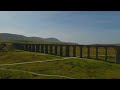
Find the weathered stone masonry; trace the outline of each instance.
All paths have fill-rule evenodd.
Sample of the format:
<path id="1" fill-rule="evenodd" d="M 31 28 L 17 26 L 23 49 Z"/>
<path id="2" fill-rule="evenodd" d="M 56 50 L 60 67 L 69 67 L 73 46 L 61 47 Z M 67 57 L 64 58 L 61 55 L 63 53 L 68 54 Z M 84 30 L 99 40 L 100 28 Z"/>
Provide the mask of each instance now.
<path id="1" fill-rule="evenodd" d="M 95 47 L 96 49 L 96 53 L 95 57 L 97 57 L 94 59 L 98 60 L 98 52 L 100 47 L 103 47 L 105 51 L 105 59 L 107 62 L 108 56 L 107 57 L 108 53 L 108 48 L 113 47 L 114 48 L 116 53 L 115 52 L 116 58 L 116 63 L 119 64 L 120 64 L 120 46 L 106 45 L 100 45 L 102 46 L 95 45 L 63 45 L 51 44 L 14 44 L 15 48 L 21 50 L 29 51 L 34 52 L 39 52 L 43 53 L 50 54 L 58 55 L 58 45 L 60 49 L 59 55 L 62 56 L 63 56 L 63 47 L 65 46 L 66 50 L 65 48 L 66 55 L 64 56 L 69 57 L 70 55 L 70 47 L 74 48 L 73 49 L 73 57 L 76 57 L 76 47 L 78 46 L 80 49 L 80 58 L 84 57 L 83 56 L 82 54 L 83 50 L 83 47 L 87 47 L 87 57 L 89 60 L 90 56 L 90 49 L 91 47 Z M 54 49 L 53 51 L 53 47 L 55 47 Z M 49 50 L 48 48 L 49 46 Z M 53 52 L 54 50 L 54 54 Z"/>

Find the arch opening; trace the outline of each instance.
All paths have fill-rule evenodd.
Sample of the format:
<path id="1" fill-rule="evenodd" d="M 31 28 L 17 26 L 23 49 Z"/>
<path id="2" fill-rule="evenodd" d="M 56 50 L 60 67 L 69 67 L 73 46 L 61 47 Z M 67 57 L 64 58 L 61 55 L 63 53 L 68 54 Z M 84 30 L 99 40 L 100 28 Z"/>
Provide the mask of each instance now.
<path id="1" fill-rule="evenodd" d="M 116 56 L 115 53 L 115 48 L 111 47 L 109 47 L 107 51 L 108 56 L 107 54 L 107 60 L 110 62 L 115 63 Z"/>

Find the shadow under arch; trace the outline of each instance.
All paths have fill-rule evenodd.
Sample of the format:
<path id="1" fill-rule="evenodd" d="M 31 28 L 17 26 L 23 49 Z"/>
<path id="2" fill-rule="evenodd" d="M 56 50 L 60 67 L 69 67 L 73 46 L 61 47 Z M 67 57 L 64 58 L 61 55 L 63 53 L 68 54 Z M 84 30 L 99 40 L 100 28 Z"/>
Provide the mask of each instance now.
<path id="1" fill-rule="evenodd" d="M 61 56 L 60 55 L 60 46 L 58 44 L 57 49 L 57 55 Z"/>

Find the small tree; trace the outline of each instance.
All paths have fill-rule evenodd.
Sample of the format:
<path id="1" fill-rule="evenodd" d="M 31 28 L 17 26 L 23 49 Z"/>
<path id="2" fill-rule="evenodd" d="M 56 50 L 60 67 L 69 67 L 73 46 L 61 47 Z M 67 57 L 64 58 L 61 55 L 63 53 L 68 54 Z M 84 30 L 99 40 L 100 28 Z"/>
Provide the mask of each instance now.
<path id="1" fill-rule="evenodd" d="M 7 44 L 3 43 L 1 44 L 0 45 L 0 50 L 2 50 L 7 46 L 5 45 Z"/>

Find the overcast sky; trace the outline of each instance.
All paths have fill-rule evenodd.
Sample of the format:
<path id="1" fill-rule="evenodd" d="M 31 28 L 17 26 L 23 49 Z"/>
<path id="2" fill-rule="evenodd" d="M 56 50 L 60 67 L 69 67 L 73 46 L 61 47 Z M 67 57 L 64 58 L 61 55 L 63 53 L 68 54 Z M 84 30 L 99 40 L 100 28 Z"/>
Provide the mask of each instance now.
<path id="1" fill-rule="evenodd" d="M 56 38 L 62 41 L 69 42 L 75 42 L 81 44 L 93 44 L 111 43 L 120 43 L 120 11 L 0 11 L 0 33 L 6 33 L 19 34 L 27 36 L 34 36 L 41 37 L 45 38 L 52 37 Z"/>

